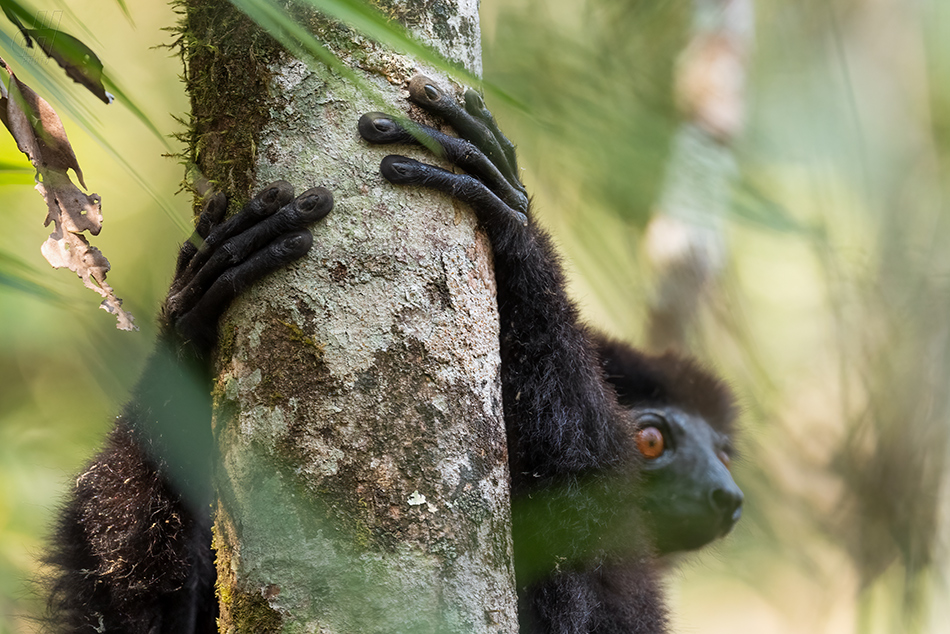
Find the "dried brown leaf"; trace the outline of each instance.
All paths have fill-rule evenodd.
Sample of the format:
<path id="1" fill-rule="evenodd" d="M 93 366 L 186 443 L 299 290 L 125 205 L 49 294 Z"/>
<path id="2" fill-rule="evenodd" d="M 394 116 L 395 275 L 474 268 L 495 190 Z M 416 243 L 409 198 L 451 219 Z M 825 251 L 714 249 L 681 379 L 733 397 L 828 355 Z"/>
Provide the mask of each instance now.
<path id="1" fill-rule="evenodd" d="M 86 194 L 73 183 L 66 172 L 71 168 L 76 174 L 82 187 L 86 187 L 74 152 L 69 142 L 62 122 L 52 107 L 29 87 L 17 79 L 10 68 L 4 64 L 10 78 L 9 91 L 3 90 L 0 99 L 1 119 L 16 141 L 19 149 L 27 155 L 36 170 L 36 189 L 43 197 L 47 206 L 47 214 L 44 225 L 54 224 L 54 230 L 41 248 L 43 255 L 54 268 L 69 268 L 81 278 L 85 286 L 95 291 L 104 298 L 100 307 L 116 316 L 118 329 L 137 330 L 133 316 L 121 308 L 122 301 L 106 281 L 106 275 L 110 268 L 110 263 L 99 249 L 89 244 L 83 232 L 99 235 L 102 224 L 101 199 L 96 193 Z"/>
<path id="2" fill-rule="evenodd" d="M 69 142 L 62 122 L 50 104 L 17 78 L 8 68 L 11 77 L 7 107 L 8 126 L 21 151 L 25 153 L 38 170 L 45 168 L 65 173 L 67 169 L 74 169 L 81 185 L 86 188 L 78 162 Z"/>

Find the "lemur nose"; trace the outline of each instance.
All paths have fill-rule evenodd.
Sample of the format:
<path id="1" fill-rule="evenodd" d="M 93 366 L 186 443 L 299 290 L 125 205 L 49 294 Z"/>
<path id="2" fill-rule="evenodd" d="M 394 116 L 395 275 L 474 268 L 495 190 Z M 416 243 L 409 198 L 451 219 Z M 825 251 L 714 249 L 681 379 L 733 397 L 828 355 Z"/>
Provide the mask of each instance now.
<path id="1" fill-rule="evenodd" d="M 737 521 L 741 515 L 741 509 L 744 497 L 741 491 L 737 487 L 733 486 L 729 487 L 717 488 L 710 493 L 710 501 L 714 509 L 718 512 L 725 518 L 730 518 L 733 523 Z"/>

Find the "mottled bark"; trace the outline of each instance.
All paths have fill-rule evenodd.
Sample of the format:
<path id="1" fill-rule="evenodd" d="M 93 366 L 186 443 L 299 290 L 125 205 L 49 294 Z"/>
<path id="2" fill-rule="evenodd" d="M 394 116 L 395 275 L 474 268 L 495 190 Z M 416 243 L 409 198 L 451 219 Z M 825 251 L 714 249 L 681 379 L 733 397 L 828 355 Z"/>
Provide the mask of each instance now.
<path id="1" fill-rule="evenodd" d="M 216 535 L 222 632 L 507 632 L 516 631 L 505 441 L 499 394 L 498 326 L 489 246 L 468 210 L 432 193 L 392 187 L 379 176 L 379 160 L 388 152 L 362 143 L 355 130 L 360 113 L 382 108 L 345 80 L 316 63 L 293 59 L 256 35 L 252 26 L 225 7 L 226 17 L 207 15 L 207 8 L 191 8 L 184 28 L 213 46 L 194 46 L 188 76 L 194 107 L 194 155 L 202 174 L 220 185 L 237 187 L 240 193 L 282 177 L 299 191 L 319 184 L 333 191 L 336 208 L 314 229 L 314 248 L 304 261 L 259 283 L 238 301 L 223 325 L 214 428 L 220 446 Z M 422 68 L 320 18 L 304 19 L 342 58 L 384 95 L 392 110 L 407 111 L 404 83 Z M 440 2 L 441 11 L 418 10 L 425 3 L 397 2 L 385 8 L 474 72 L 481 71 L 476 2 Z M 243 104 L 215 101 L 215 91 L 231 99 L 245 91 Z"/>

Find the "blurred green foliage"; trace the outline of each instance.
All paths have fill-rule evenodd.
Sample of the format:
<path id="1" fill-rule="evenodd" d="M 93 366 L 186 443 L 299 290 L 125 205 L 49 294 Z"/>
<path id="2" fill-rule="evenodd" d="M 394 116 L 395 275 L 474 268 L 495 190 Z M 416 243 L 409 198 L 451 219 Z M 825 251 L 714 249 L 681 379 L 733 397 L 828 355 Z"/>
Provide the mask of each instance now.
<path id="1" fill-rule="evenodd" d="M 152 318 L 172 271 L 174 247 L 186 236 L 191 202 L 187 196 L 175 196 L 183 175 L 175 160 L 162 156 L 170 152 L 167 136 L 178 128 L 173 116 L 185 112 L 188 105 L 179 82 L 180 62 L 166 49 L 155 48 L 169 39 L 161 29 L 175 20 L 172 10 L 161 3 L 136 8 L 132 24 L 119 3 L 74 2 L 43 7 L 49 20 L 58 20 L 59 29 L 75 34 L 101 56 L 111 79 L 127 88 L 131 101 L 142 106 L 139 112 L 120 101 L 107 106 L 66 77 L 57 64 L 38 51 L 5 50 L 3 56 L 20 78 L 41 92 L 62 117 L 90 189 L 103 197 L 104 229 L 92 242 L 109 258 L 113 268 L 108 277 L 143 330 L 134 334 L 115 330 L 113 318 L 96 309 L 99 301 L 71 272 L 51 269 L 39 251 L 50 230 L 43 227 L 46 206 L 33 188 L 33 169 L 7 133 L 0 134 L 0 164 L 5 173 L 0 183 L 6 239 L 0 247 L 0 541 L 0 629 L 1 633 L 32 631 L 36 625 L 24 617 L 39 608 L 30 583 L 49 523 L 74 473 L 95 450 L 151 346 Z M 0 19 L 7 44 L 18 38 L 14 26 Z"/>
<path id="2" fill-rule="evenodd" d="M 712 553 L 693 558 L 671 582 L 675 630 L 714 632 L 941 632 L 949 620 L 947 463 L 950 404 L 950 191 L 950 6 L 845 0 L 797 3 L 758 0 L 755 48 L 749 70 L 748 124 L 735 149 L 741 173 L 726 227 L 730 258 L 695 335 L 696 351 L 730 379 L 745 404 L 745 456 L 735 473 L 747 496 L 747 514 L 733 534 Z M 96 51 L 139 109 L 104 105 L 66 81 L 38 82 L 62 116 L 91 190 L 102 195 L 105 227 L 95 242 L 113 262 L 109 278 L 143 330 L 123 333 L 95 309 L 96 299 L 66 273 L 49 269 L 38 250 L 44 238 L 42 201 L 22 179 L 26 161 L 9 138 L 0 141 L 0 183 L 7 240 L 0 248 L 0 625 L 0 632 L 31 631 L 30 621 L 17 617 L 36 608 L 28 583 L 50 518 L 73 474 L 95 448 L 151 346 L 151 320 L 170 274 L 175 246 L 185 235 L 191 200 L 174 194 L 183 175 L 162 141 L 187 109 L 178 60 L 159 48 L 176 16 L 160 3 L 133 8 L 87 0 L 71 2 L 60 24 Z M 561 244 L 575 294 L 590 320 L 614 334 L 640 340 L 652 282 L 641 249 L 643 229 L 663 186 L 673 136 L 679 123 L 671 89 L 677 57 L 688 41 L 694 3 L 683 0 L 482 0 L 483 42 L 489 105 L 516 144 L 536 214 Z M 28 84 L 49 61 L 43 56 L 15 60 Z"/>

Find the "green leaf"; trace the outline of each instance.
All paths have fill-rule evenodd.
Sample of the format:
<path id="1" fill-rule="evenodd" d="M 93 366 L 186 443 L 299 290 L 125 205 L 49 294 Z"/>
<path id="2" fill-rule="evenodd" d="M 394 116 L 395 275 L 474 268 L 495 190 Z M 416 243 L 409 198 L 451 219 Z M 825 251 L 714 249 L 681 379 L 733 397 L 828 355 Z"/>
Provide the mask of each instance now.
<path id="1" fill-rule="evenodd" d="M 162 142 L 168 152 L 173 154 L 174 150 L 167 138 L 129 95 L 114 80 L 103 74 L 103 81 L 115 98 L 134 114 L 137 119 L 158 139 Z"/>
<path id="2" fill-rule="evenodd" d="M 61 31 L 49 28 L 27 29 L 23 33 L 36 40 L 37 44 L 48 56 L 56 61 L 65 71 L 68 76 L 88 89 L 98 98 L 106 104 L 111 103 L 113 98 L 105 89 L 102 82 L 103 72 L 103 64 L 91 49 L 78 39 Z"/>
<path id="3" fill-rule="evenodd" d="M 447 59 L 434 48 L 415 39 L 406 27 L 392 19 L 385 17 L 376 9 L 367 3 L 359 0 L 299 0 L 300 3 L 345 23 L 375 41 L 424 61 L 464 83 L 473 86 L 479 86 L 482 82 L 480 78 L 461 68 L 458 64 Z"/>
<path id="4" fill-rule="evenodd" d="M 14 171 L 32 174 L 34 170 L 22 161 L 12 160 L 0 159 L 0 171 Z"/>
<path id="5" fill-rule="evenodd" d="M 232 4 L 247 15 L 279 42 L 294 54 L 301 57 L 312 57 L 328 66 L 348 79 L 362 86 L 354 72 L 318 41 L 315 37 L 299 24 L 275 3 L 270 0 L 231 0 Z"/>
<path id="6" fill-rule="evenodd" d="M 299 4 L 309 7 L 346 24 L 370 39 L 404 54 L 410 55 L 433 66 L 463 84 L 480 89 L 517 110 L 527 113 L 528 109 L 524 104 L 497 86 L 487 83 L 444 56 L 432 47 L 419 41 L 403 25 L 387 17 L 363 0 L 298 0 Z M 378 101 L 378 93 L 374 87 L 360 79 L 308 31 L 297 23 L 283 8 L 271 0 L 231 0 L 234 5 L 257 23 L 290 51 L 299 56 L 303 51 L 341 74 L 354 83 L 366 94 Z"/>
<path id="7" fill-rule="evenodd" d="M 130 23 L 134 25 L 134 22 L 125 0 L 116 0 L 116 3 L 119 7 Z"/>
<path id="8" fill-rule="evenodd" d="M 780 203 L 766 196 L 757 185 L 746 179 L 736 186 L 730 211 L 735 218 L 745 221 L 753 225 L 779 232 L 799 234 L 812 234 L 816 231 L 815 227 L 804 224 L 797 219 Z"/>
<path id="9" fill-rule="evenodd" d="M 94 121 L 92 115 L 75 96 L 60 85 L 58 73 L 54 74 L 44 64 L 31 64 L 28 69 L 33 72 L 33 83 L 49 102 L 55 100 L 60 111 L 67 115 L 120 165 L 130 173 L 138 184 L 146 191 L 183 233 L 190 233 L 193 229 L 171 204 L 168 197 L 159 195 L 150 184 L 151 180 L 141 173 L 121 155 L 102 133 L 101 126 Z M 162 142 L 166 147 L 170 147 L 167 140 L 158 129 L 128 96 L 121 90 L 104 74 L 104 80 L 120 99 Z M 0 47 L 9 50 L 23 50 L 10 37 L 7 33 L 0 31 Z M 9 0 L 0 0 L 1 5 Z"/>
<path id="10" fill-rule="evenodd" d="M 0 286 L 7 287 L 50 302 L 61 302 L 62 298 L 47 288 L 37 283 L 23 277 L 12 275 L 0 269 Z"/>
<path id="11" fill-rule="evenodd" d="M 24 28 L 22 20 L 32 24 L 32 12 L 28 10 L 13 0 L 0 0 L 0 7 L 5 15 L 21 32 Z"/>

